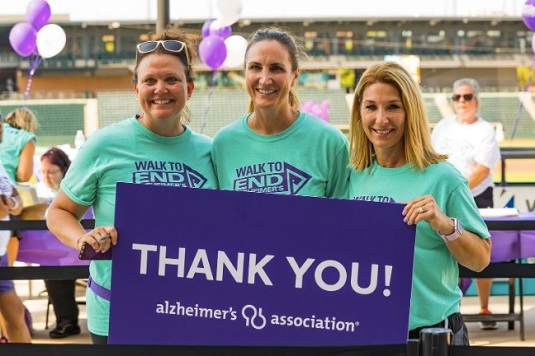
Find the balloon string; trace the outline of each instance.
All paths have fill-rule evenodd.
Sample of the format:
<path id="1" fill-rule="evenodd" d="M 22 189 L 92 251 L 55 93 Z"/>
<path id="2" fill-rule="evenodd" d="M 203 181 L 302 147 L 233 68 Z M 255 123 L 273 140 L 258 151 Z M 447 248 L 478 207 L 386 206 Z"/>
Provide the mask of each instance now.
<path id="1" fill-rule="evenodd" d="M 28 77 L 26 89 L 24 95 L 24 100 L 26 100 L 29 98 L 30 90 L 32 84 L 33 76 L 35 72 L 39 66 L 41 62 L 42 58 L 39 54 L 33 54 L 30 56 L 29 63 L 30 64 L 29 71 L 29 75 Z"/>
<path id="2" fill-rule="evenodd" d="M 204 116 L 201 128 L 200 133 L 204 133 L 205 128 L 207 124 L 208 115 L 209 107 L 210 109 L 212 95 L 215 87 L 217 76 L 217 74 L 215 70 L 212 73 L 212 77 L 210 85 L 210 87 L 207 100 L 207 104 L 204 112 Z"/>
<path id="3" fill-rule="evenodd" d="M 516 118 L 514 124 L 510 140 L 510 142 L 512 142 L 515 136 L 520 118 L 523 111 L 523 107 L 524 107 L 523 103 L 524 97 L 522 97 L 520 103 Z M 525 86 L 523 90 L 523 93 L 527 93 L 529 88 L 531 84 L 533 74 L 533 70 L 535 66 L 535 54 L 532 59 L 532 61 L 528 78 Z"/>

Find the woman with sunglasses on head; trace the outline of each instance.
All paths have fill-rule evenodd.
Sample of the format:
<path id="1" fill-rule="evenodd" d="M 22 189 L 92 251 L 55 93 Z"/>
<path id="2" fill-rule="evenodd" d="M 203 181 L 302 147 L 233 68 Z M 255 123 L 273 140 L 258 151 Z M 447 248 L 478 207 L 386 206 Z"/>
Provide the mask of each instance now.
<path id="1" fill-rule="evenodd" d="M 409 339 L 419 339 L 419 332 L 426 327 L 443 327 L 453 331 L 453 345 L 469 345 L 468 333 L 460 311 L 461 292 L 457 284 L 460 264 L 474 271 L 482 271 L 490 262 L 491 244 L 487 227 L 476 207 L 465 179 L 446 159 L 446 155 L 438 154 L 432 147 L 424 101 L 417 83 L 406 69 L 398 63 L 386 61 L 370 66 L 363 74 L 356 88 L 351 112 L 350 133 L 350 160 L 354 169 L 351 173 L 349 195 L 351 199 L 405 204 L 400 218 L 409 225 L 416 225 L 415 246 L 409 326 Z"/>
<path id="2" fill-rule="evenodd" d="M 493 126 L 478 115 L 479 109 L 479 83 L 471 78 L 463 78 L 454 82 L 452 99 L 455 115 L 445 118 L 438 122 L 432 132 L 432 142 L 435 149 L 439 152 L 447 155 L 450 162 L 468 179 L 468 183 L 475 201 L 478 208 L 493 208 L 493 189 L 494 185 L 493 176 L 494 169 L 501 156 L 495 130 Z M 476 282 L 479 298 L 481 314 L 491 314 L 489 308 L 489 301 L 492 279 L 488 278 L 477 278 Z M 483 330 L 493 330 L 498 328 L 496 322 L 490 321 L 479 324 Z M 461 281 L 467 281 L 469 286 L 470 279 Z M 464 291 L 468 287 L 462 287 Z"/>
<path id="3" fill-rule="evenodd" d="M 141 110 L 138 115 L 101 129 L 90 136 L 78 152 L 61 184 L 59 192 L 49 208 L 47 222 L 49 229 L 65 244 L 79 250 L 84 243 L 91 245 L 96 251 L 105 252 L 118 242 L 118 236 L 114 224 L 116 182 L 151 184 L 162 184 L 162 170 L 175 178 L 165 185 L 200 188 L 218 188 L 210 156 L 211 138 L 195 133 L 185 125 L 190 116 L 186 105 L 194 90 L 192 63 L 195 53 L 191 38 L 175 29 L 169 28 L 153 36 L 153 40 L 138 44 L 136 48 L 136 59 L 133 77 L 134 88 Z M 87 293 L 88 327 L 94 344 L 107 344 L 109 321 L 109 294 L 111 278 L 111 260 L 96 260 L 91 262 Z M 87 233 L 80 223 L 81 218 L 90 206 L 94 208 L 95 228 Z M 185 169 L 198 171 L 199 179 L 194 182 L 188 179 L 180 180 L 175 177 L 186 174 Z M 161 166 L 161 161 L 177 163 L 171 165 Z M 106 234 L 111 237 L 102 239 Z"/>
<path id="4" fill-rule="evenodd" d="M 293 36 L 279 28 L 264 28 L 256 31 L 251 37 L 245 53 L 245 81 L 250 100 L 248 113 L 222 129 L 215 135 L 212 156 L 221 189 L 280 194 L 346 198 L 349 173 L 347 140 L 340 130 L 316 117 L 310 115 L 299 110 L 300 104 L 295 90 L 299 73 L 299 49 Z"/>

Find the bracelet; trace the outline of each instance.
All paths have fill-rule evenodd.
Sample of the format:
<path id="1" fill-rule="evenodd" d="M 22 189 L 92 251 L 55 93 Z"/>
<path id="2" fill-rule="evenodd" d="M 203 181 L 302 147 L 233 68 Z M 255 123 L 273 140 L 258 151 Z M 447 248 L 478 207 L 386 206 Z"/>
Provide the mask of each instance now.
<path id="1" fill-rule="evenodd" d="M 10 197 L 10 199 L 13 203 L 14 204 L 13 207 L 8 210 L 13 211 L 14 211 L 18 209 L 20 207 L 20 203 L 19 200 L 13 197 Z"/>

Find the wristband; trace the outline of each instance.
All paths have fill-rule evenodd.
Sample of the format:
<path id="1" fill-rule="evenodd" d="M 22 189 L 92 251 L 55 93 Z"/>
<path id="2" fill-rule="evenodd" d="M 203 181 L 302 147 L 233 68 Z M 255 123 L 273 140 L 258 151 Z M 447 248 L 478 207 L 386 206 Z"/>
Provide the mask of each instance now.
<path id="1" fill-rule="evenodd" d="M 454 226 L 454 231 L 452 234 L 448 235 L 443 234 L 439 231 L 438 233 L 445 242 L 450 242 L 455 240 L 462 236 L 464 229 L 462 225 L 459 220 L 455 218 L 450 218 L 453 222 Z"/>

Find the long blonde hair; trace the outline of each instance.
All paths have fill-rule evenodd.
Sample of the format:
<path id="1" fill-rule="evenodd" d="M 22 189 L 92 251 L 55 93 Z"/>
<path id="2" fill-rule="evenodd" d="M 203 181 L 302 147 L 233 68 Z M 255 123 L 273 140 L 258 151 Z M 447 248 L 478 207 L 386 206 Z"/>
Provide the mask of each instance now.
<path id="1" fill-rule="evenodd" d="M 349 137 L 350 141 L 350 163 L 356 170 L 360 171 L 372 165 L 375 152 L 372 143 L 367 137 L 364 129 L 360 110 L 364 91 L 371 85 L 377 83 L 382 83 L 390 85 L 397 89 L 406 112 L 406 125 L 404 137 L 404 151 L 406 162 L 412 164 L 416 169 L 421 170 L 430 165 L 447 159 L 446 155 L 439 154 L 432 148 L 430 133 L 425 104 L 420 89 L 408 71 L 398 63 L 391 61 L 385 61 L 371 66 L 365 71 L 359 81 L 355 90 L 352 106 Z"/>
<path id="2" fill-rule="evenodd" d="M 39 124 L 37 119 L 34 113 L 29 109 L 25 107 L 21 107 L 14 110 L 8 113 L 5 120 L 13 127 L 16 128 L 23 129 L 29 132 L 34 133 L 36 132 Z"/>

